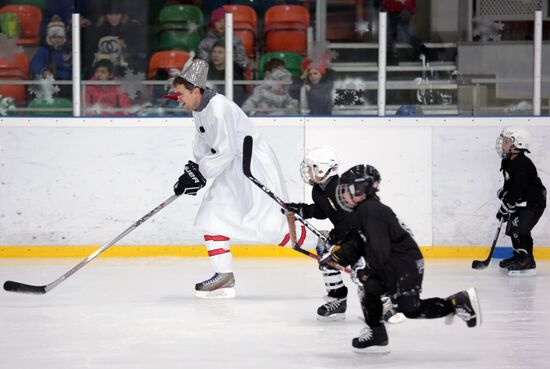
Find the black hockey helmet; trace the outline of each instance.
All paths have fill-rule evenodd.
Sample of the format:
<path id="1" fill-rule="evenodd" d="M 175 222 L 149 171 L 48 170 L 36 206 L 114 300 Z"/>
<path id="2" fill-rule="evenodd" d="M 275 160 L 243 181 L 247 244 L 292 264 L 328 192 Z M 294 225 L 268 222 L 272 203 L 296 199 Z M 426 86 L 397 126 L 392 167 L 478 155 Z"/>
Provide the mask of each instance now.
<path id="1" fill-rule="evenodd" d="M 380 174 L 376 168 L 367 164 L 359 164 L 349 169 L 340 176 L 339 184 L 336 189 L 336 198 L 340 207 L 345 210 L 350 212 L 354 209 L 345 201 L 344 195 L 346 192 L 353 196 L 357 196 L 366 195 L 366 198 L 372 197 L 378 190 L 378 186 L 381 180 Z"/>

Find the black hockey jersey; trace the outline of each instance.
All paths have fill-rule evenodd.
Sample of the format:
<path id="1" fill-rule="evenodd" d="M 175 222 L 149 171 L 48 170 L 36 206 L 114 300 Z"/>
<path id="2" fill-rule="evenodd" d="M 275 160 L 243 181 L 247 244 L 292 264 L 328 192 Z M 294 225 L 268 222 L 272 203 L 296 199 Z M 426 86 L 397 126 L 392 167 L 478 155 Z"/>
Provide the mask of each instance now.
<path id="1" fill-rule="evenodd" d="M 507 159 L 503 159 L 501 163 L 501 168 L 504 178 L 504 182 L 503 189 L 505 194 L 502 199 L 504 203 L 514 205 L 526 202 L 526 206 L 537 208 L 546 208 L 546 189 L 538 176 L 536 168 L 532 161 L 523 153 L 522 153 L 513 160 Z"/>
<path id="2" fill-rule="evenodd" d="M 313 204 L 307 205 L 303 211 L 303 217 L 306 219 L 310 218 L 321 219 L 329 219 L 334 227 L 330 234 L 330 238 L 332 243 L 342 240 L 349 228 L 349 224 L 345 221 L 351 214 L 340 208 L 336 200 L 336 188 L 339 182 L 339 176 L 336 175 L 331 177 L 327 183 L 323 186 L 316 183 L 312 188 L 312 194 Z"/>
<path id="3" fill-rule="evenodd" d="M 377 197 L 362 201 L 353 212 L 353 229 L 358 233 L 360 237 L 351 238 L 344 242 L 338 256 L 341 260 L 340 264 L 352 265 L 363 255 L 368 265 L 368 275 L 377 277 L 384 282 L 389 293 L 395 293 L 399 277 L 402 273 L 417 269 L 417 263 L 422 262 L 423 256 L 409 229 L 397 218 L 391 208 L 381 203 Z"/>

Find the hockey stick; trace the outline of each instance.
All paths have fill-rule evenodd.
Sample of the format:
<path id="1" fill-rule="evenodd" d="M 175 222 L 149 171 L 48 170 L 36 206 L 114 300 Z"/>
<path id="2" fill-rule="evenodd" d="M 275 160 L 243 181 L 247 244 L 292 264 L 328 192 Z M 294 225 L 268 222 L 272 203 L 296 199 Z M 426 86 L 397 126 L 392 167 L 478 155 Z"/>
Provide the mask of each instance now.
<path id="1" fill-rule="evenodd" d="M 479 260 L 473 260 L 472 263 L 472 267 L 473 269 L 477 269 L 479 270 L 487 268 L 490 262 L 495 249 L 502 225 L 504 223 L 504 219 L 502 218 L 501 217 L 499 225 L 496 231 L 494 238 L 488 257 L 484 260 L 483 261 Z"/>
<path id="2" fill-rule="evenodd" d="M 40 286 L 30 285 L 18 282 L 10 281 L 6 281 L 3 286 L 4 290 L 17 293 L 36 294 L 42 295 L 47 293 L 87 264 L 110 247 L 119 241 L 128 234 L 161 210 L 177 198 L 179 195 L 172 195 L 172 196 L 159 205 L 133 224 L 114 239 L 103 246 L 60 277 L 54 281 L 46 285 Z"/>
<path id="3" fill-rule="evenodd" d="M 283 209 L 288 213 L 290 212 L 283 200 L 276 195 L 253 176 L 251 172 L 251 165 L 253 145 L 253 138 L 250 136 L 245 136 L 243 144 L 243 172 L 247 178 L 255 184 L 278 204 Z M 324 242 L 328 244 L 328 239 L 317 229 L 298 214 L 294 213 L 294 217 L 299 221 Z M 319 260 L 320 256 L 303 249 L 294 243 L 292 249 L 314 259 Z M 351 273 L 351 269 L 342 267 L 338 265 L 334 265 L 335 268 Z"/>

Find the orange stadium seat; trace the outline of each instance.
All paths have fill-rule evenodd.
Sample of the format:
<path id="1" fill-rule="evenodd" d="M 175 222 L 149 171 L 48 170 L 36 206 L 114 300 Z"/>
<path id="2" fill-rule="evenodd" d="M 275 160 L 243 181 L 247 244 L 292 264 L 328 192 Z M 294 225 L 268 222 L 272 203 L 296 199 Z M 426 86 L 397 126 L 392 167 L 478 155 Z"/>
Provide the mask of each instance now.
<path id="1" fill-rule="evenodd" d="M 6 58 L 0 58 L 0 80 L 27 80 L 29 75 L 28 68 L 29 62 L 27 56 L 23 53 L 17 53 L 10 61 Z M 11 96 L 17 104 L 22 105 L 26 103 L 26 85 L 15 85 L 1 84 L 0 82 L 0 95 L 5 96 Z"/>
<path id="2" fill-rule="evenodd" d="M 150 59 L 149 63 L 148 74 L 149 79 L 153 78 L 159 69 L 167 69 L 176 68 L 181 70 L 189 58 L 189 54 L 185 51 L 171 50 L 166 50 L 164 51 L 155 52 Z"/>
<path id="3" fill-rule="evenodd" d="M 21 32 L 20 37 L 17 42 L 17 44 L 26 45 L 40 45 L 40 25 L 42 21 L 42 12 L 38 7 L 30 5 L 6 5 L 0 9 L 0 14 L 9 13 L 13 13 L 19 18 L 21 26 Z"/>
<path id="4" fill-rule="evenodd" d="M 234 32 L 241 40 L 245 48 L 248 57 L 253 59 L 254 55 L 255 44 L 257 32 L 257 17 L 256 12 L 252 7 L 245 5 L 224 5 L 227 12 L 233 13 L 233 26 Z"/>
<path id="5" fill-rule="evenodd" d="M 266 10 L 264 21 L 264 27 L 266 47 L 266 52 L 283 51 L 288 51 L 295 52 L 304 56 L 307 51 L 307 29 L 310 24 L 309 11 L 305 7 L 298 5 L 275 5 Z"/>

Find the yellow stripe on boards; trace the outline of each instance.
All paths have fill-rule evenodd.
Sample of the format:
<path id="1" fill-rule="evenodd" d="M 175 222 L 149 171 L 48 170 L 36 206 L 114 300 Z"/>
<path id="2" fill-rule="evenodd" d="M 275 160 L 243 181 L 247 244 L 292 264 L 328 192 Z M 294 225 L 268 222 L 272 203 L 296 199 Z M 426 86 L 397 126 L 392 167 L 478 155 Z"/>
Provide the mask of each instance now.
<path id="1" fill-rule="evenodd" d="M 100 255 L 100 257 L 160 257 L 164 256 L 175 257 L 207 257 L 206 247 L 202 245 L 184 246 L 167 246 L 145 245 L 143 246 L 113 246 Z M 97 250 L 99 246 L 0 246 L 0 258 L 85 258 Z M 475 247 L 465 246 L 461 247 L 441 246 L 422 246 L 421 250 L 425 258 L 429 259 L 436 258 L 446 258 L 453 259 L 460 258 L 485 259 L 489 251 L 489 247 Z M 238 258 L 259 258 L 264 257 L 297 258 L 305 256 L 289 248 L 265 245 L 231 245 L 231 253 Z M 550 259 L 550 247 L 535 247 L 535 258 L 540 259 Z"/>

